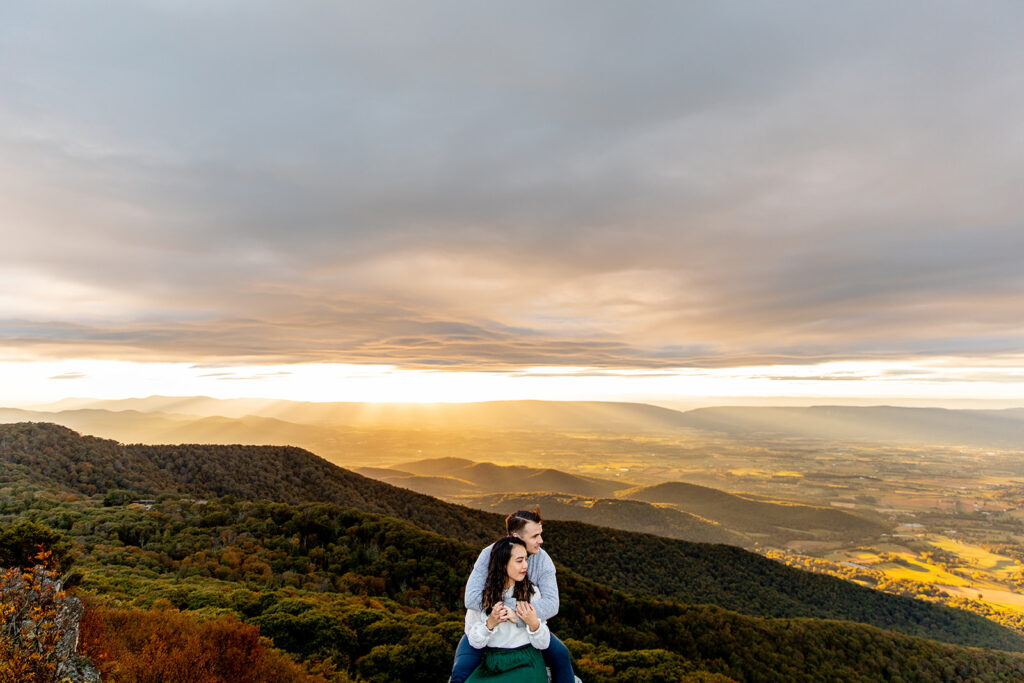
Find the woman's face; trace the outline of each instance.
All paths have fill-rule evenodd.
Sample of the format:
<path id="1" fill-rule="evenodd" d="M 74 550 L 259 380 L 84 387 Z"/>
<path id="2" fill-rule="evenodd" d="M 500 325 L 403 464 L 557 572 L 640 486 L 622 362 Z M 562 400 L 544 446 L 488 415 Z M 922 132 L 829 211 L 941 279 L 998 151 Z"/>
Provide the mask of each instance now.
<path id="1" fill-rule="evenodd" d="M 522 581 L 527 576 L 527 558 L 528 554 L 526 548 L 517 544 L 512 546 L 512 554 L 506 568 L 507 574 L 510 579 L 516 582 Z"/>

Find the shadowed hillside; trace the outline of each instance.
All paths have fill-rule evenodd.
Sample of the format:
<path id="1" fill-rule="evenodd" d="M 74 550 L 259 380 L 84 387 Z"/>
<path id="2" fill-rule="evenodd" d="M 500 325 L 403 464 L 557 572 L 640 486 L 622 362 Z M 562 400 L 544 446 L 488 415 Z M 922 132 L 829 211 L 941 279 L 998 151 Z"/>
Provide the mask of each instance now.
<path id="1" fill-rule="evenodd" d="M 604 480 L 591 477 L 575 475 L 548 468 L 534 468 L 516 465 L 498 465 L 487 462 L 476 462 L 459 458 L 448 457 L 396 464 L 395 469 L 420 475 L 452 477 L 474 483 L 480 492 L 503 492 L 513 490 L 520 492 L 539 492 L 552 491 L 583 496 L 601 497 L 612 496 L 617 490 L 632 487 L 628 482 Z"/>
<path id="2" fill-rule="evenodd" d="M 793 539 L 835 537 L 844 539 L 874 537 L 888 530 L 888 526 L 837 509 L 794 504 L 764 502 L 697 485 L 676 482 L 644 487 L 625 488 L 627 483 L 582 477 L 552 470 L 478 463 L 458 458 L 442 458 L 402 464 L 395 470 L 380 468 L 364 468 L 360 471 L 377 479 L 480 509 L 496 511 L 523 507 L 531 500 L 543 505 L 548 518 L 570 520 L 700 542 L 720 542 L 749 547 L 756 541 L 781 547 Z M 477 486 L 476 495 L 467 490 L 467 481 Z M 613 495 L 631 500 L 616 500 Z"/>
<path id="3" fill-rule="evenodd" d="M 379 482 L 341 469 L 301 449 L 286 447 L 122 445 L 112 441 L 82 436 L 54 424 L 0 424 L 0 476 L 9 481 L 25 477 L 45 486 L 94 496 L 122 488 L 145 498 L 170 493 L 198 498 L 217 496 L 296 503 L 322 501 L 388 515 L 478 547 L 500 534 L 501 516 L 448 503 Z M 948 642 L 1024 651 L 1024 638 L 994 623 L 968 613 L 879 592 L 829 577 L 803 572 L 731 546 L 700 544 L 570 522 L 550 522 L 544 526 L 548 545 L 558 564 L 606 585 L 643 594 L 695 603 L 711 603 L 756 616 L 808 616 L 859 621 Z"/>
<path id="4" fill-rule="evenodd" d="M 776 539 L 799 538 L 812 532 L 829 532 L 843 538 L 855 538 L 859 536 L 875 536 L 886 531 L 886 526 L 837 509 L 802 505 L 773 503 L 754 500 L 707 487 L 679 482 L 670 482 L 652 486 L 640 487 L 620 492 L 623 497 L 657 504 L 670 504 L 679 509 L 720 523 L 727 528 L 757 535 L 766 535 Z"/>
<path id="5" fill-rule="evenodd" d="M 445 498 L 450 496 L 469 495 L 479 491 L 479 487 L 471 482 L 453 477 L 419 475 L 395 469 L 385 468 L 362 467 L 352 470 L 360 474 L 398 487 L 405 488 L 435 497 Z"/>
<path id="6" fill-rule="evenodd" d="M 387 514 L 414 522 L 424 528 L 469 542 L 482 544 L 492 541 L 502 522 L 499 516 L 446 503 L 431 497 L 389 485 L 336 466 L 300 448 L 272 446 L 179 445 L 175 446 L 124 445 L 113 441 L 82 435 L 56 425 L 26 423 L 0 425 L 0 461 L 15 466 L 38 482 L 95 497 L 116 489 L 129 490 L 142 499 L 170 493 L 197 497 L 232 496 L 252 500 L 270 500 L 293 503 L 319 501 L 350 505 L 366 511 Z"/>
<path id="7" fill-rule="evenodd" d="M 539 505 L 546 520 L 580 521 L 589 524 L 703 543 L 722 543 L 740 546 L 752 545 L 751 539 L 722 526 L 691 514 L 649 504 L 641 501 L 604 498 L 591 498 L 552 493 L 505 493 L 499 494 L 453 497 L 449 499 L 474 508 L 500 513 L 507 510 L 526 509 Z"/>

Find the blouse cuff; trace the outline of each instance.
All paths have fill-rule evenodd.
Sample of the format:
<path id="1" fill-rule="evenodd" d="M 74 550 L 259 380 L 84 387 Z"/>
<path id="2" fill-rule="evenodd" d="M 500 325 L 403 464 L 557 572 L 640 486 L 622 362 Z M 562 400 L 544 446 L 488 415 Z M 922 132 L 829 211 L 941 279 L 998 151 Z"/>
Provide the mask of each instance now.
<path id="1" fill-rule="evenodd" d="M 548 648 L 550 644 L 550 631 L 545 623 L 542 623 L 536 631 L 531 631 L 527 625 L 527 632 L 530 642 L 535 648 L 543 650 Z"/>

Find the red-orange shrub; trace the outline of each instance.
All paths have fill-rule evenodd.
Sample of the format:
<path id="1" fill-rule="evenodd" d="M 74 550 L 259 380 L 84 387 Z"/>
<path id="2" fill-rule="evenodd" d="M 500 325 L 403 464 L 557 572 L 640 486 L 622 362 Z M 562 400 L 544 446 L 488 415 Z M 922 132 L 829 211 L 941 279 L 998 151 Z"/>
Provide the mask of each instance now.
<path id="1" fill-rule="evenodd" d="M 222 617 L 209 621 L 198 622 L 176 611 L 118 610 L 88 603 L 81 624 L 81 650 L 100 668 L 104 680 L 119 683 L 160 683 L 173 680 L 177 683 L 256 683 L 323 682 L 322 678 L 308 674 L 284 655 L 267 647 L 260 639 L 258 630 L 231 617 Z"/>

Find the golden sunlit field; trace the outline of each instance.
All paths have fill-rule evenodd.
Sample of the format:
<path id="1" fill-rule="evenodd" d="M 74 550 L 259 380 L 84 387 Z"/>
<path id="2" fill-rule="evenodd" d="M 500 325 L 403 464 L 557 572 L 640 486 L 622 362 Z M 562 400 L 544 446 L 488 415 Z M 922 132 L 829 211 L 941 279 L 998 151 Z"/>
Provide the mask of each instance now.
<path id="1" fill-rule="evenodd" d="M 1021 466 L 1017 452 L 938 447 L 841 447 L 821 442 L 793 448 L 785 466 L 791 470 L 802 464 L 801 477 L 765 476 L 765 460 L 782 460 L 785 447 L 761 445 L 744 458 L 740 447 L 715 458 L 731 462 L 711 476 L 701 475 L 702 484 L 831 506 L 884 521 L 891 530 L 871 543 L 797 540 L 765 553 L 789 564 L 836 575 L 884 590 L 938 601 L 975 611 L 1019 629 L 1024 616 L 1024 528 L 1021 510 L 1024 488 Z"/>

